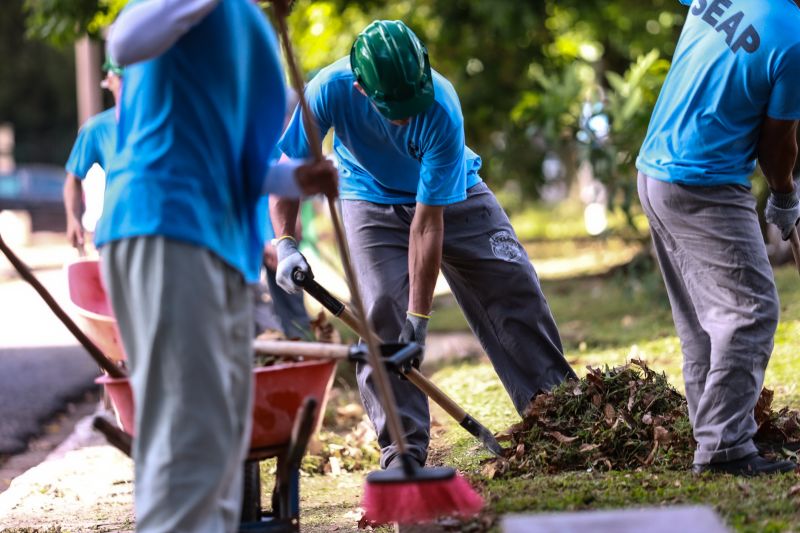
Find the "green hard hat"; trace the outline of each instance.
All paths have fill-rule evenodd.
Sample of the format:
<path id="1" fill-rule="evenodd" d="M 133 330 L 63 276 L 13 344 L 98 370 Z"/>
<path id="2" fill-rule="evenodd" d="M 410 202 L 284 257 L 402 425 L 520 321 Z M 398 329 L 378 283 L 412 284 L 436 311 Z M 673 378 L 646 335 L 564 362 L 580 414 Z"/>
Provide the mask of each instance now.
<path id="1" fill-rule="evenodd" d="M 401 21 L 374 21 L 357 36 L 350 53 L 351 68 L 358 82 L 381 113 L 390 120 L 399 120 L 414 116 L 426 110 L 434 102 L 434 89 L 430 64 L 426 47 L 411 30 Z"/>
<path id="2" fill-rule="evenodd" d="M 105 62 L 102 67 L 104 72 L 110 72 L 118 76 L 122 76 L 124 68 L 120 66 L 112 59 L 110 55 L 108 55 Z"/>

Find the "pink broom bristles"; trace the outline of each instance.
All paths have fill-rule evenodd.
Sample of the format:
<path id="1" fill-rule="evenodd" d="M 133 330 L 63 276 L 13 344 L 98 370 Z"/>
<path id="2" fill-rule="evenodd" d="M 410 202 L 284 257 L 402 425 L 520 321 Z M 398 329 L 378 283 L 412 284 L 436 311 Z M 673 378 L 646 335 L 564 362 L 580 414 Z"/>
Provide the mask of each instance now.
<path id="1" fill-rule="evenodd" d="M 410 477 L 408 481 L 389 483 L 367 483 L 362 500 L 362 506 L 365 510 L 363 520 L 374 525 L 390 523 L 410 524 L 428 522 L 444 517 L 451 516 L 466 518 L 474 516 L 483 508 L 484 501 L 461 475 L 457 474 L 449 479 L 430 481 L 420 481 Z"/>

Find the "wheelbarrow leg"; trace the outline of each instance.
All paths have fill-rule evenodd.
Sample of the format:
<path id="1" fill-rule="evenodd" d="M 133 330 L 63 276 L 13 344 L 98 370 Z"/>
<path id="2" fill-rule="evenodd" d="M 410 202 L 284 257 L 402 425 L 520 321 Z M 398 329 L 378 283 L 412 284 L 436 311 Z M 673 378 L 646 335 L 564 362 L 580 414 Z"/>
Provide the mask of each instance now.
<path id="1" fill-rule="evenodd" d="M 299 531 L 299 475 L 300 465 L 313 431 L 314 421 L 314 413 L 318 405 L 318 400 L 312 397 L 307 397 L 299 409 L 294 424 L 290 441 L 285 453 L 281 454 L 278 459 L 275 491 L 273 495 L 273 509 L 278 519 L 289 521 L 292 525 L 293 531 Z"/>
<path id="2" fill-rule="evenodd" d="M 241 523 L 260 522 L 262 517 L 260 471 L 260 462 L 257 460 L 247 460 L 244 465 L 244 473 L 243 478 L 244 484 L 243 491 Z"/>

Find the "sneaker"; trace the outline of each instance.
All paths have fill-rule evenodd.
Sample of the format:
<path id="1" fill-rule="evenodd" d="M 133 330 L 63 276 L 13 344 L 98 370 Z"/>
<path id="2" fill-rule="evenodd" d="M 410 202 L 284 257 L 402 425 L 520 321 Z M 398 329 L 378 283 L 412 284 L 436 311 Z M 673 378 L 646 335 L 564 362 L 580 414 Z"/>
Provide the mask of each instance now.
<path id="1" fill-rule="evenodd" d="M 402 459 L 399 455 L 395 455 L 387 464 L 384 470 L 403 469 L 403 464 Z M 415 457 L 410 457 L 411 461 L 414 467 L 418 468 L 422 468 L 423 466 Z"/>
<path id="2" fill-rule="evenodd" d="M 750 477 L 754 476 L 793 472 L 797 469 L 797 464 L 791 461 L 785 460 L 777 460 L 771 461 L 764 458 L 755 453 L 732 461 L 700 464 L 694 464 L 691 471 L 695 474 L 701 474 L 705 472 L 727 474 Z"/>

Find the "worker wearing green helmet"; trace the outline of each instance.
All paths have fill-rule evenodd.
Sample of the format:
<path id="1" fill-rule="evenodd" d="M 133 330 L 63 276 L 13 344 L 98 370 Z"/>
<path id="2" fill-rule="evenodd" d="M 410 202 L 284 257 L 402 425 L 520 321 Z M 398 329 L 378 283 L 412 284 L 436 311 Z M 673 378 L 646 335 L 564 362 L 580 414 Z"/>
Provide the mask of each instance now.
<path id="1" fill-rule="evenodd" d="M 339 165 L 343 217 L 352 259 L 357 270 L 370 323 L 382 340 L 425 343 L 434 290 L 440 269 L 520 414 L 536 393 L 556 386 L 574 374 L 564 358 L 558 331 L 532 266 L 503 209 L 478 174 L 482 159 L 465 145 L 464 122 L 458 97 L 452 85 L 431 67 L 426 47 L 406 25 L 399 21 L 375 21 L 358 35 L 349 55 L 322 69 L 305 90 L 309 107 L 321 138 L 332 128 L 334 132 L 334 153 Z M 397 377 L 391 377 L 411 454 L 421 465 L 426 461 L 430 430 L 427 399 L 414 385 Z M 281 200 L 273 203 L 272 218 L 278 240 L 277 282 L 288 292 L 298 291 L 292 280 L 292 271 L 310 269 L 293 239 L 297 202 Z M 396 467 L 397 450 L 385 427 L 385 416 L 375 394 L 370 367 L 359 364 L 356 375 L 364 404 L 376 428 L 382 450 L 381 467 Z M 300 159 L 312 153 L 298 108 L 278 145 L 287 156 Z"/>

